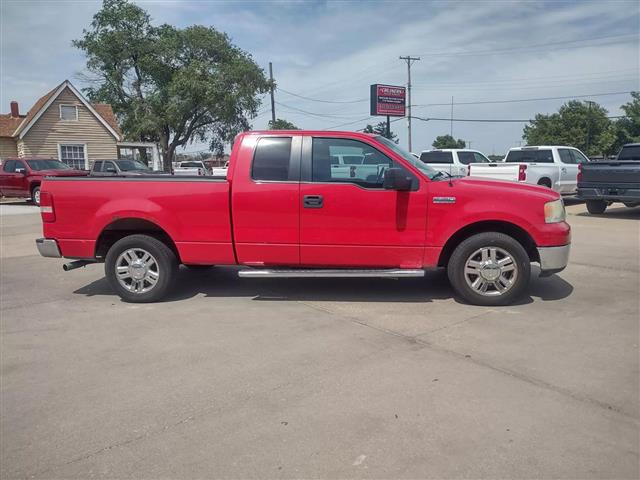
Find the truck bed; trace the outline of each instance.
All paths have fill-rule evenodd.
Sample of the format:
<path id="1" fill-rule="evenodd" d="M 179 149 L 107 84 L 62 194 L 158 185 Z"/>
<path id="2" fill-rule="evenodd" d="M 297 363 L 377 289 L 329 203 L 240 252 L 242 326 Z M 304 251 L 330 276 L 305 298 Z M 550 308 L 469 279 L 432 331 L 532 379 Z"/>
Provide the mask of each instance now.
<path id="1" fill-rule="evenodd" d="M 51 195 L 56 217 L 55 222 L 43 222 L 44 237 L 57 238 L 63 256 L 75 258 L 94 258 L 97 240 L 107 228 L 128 229 L 127 225 L 118 221 L 129 216 L 143 218 L 151 225 L 162 225 L 165 231 L 173 240 L 183 262 L 188 263 L 235 264 L 235 257 L 232 245 L 229 196 L 229 184 L 226 180 L 203 177 L 146 176 L 142 177 L 102 177 L 46 178 L 42 184 L 42 191 Z"/>
<path id="2" fill-rule="evenodd" d="M 636 184 L 640 185 L 640 161 L 609 161 L 605 162 L 593 162 L 582 165 L 582 175 L 581 184 Z"/>
<path id="3" fill-rule="evenodd" d="M 511 181 L 518 181 L 520 164 L 514 163 L 493 162 L 491 163 L 473 163 L 469 165 L 469 175 L 476 177 L 492 178 L 500 180 Z"/>

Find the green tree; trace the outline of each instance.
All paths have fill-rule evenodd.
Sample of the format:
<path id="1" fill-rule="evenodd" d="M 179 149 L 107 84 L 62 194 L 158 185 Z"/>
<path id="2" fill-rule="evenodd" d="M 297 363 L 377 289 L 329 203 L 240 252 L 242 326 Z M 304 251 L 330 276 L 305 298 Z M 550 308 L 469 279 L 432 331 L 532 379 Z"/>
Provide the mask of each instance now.
<path id="1" fill-rule="evenodd" d="M 455 139 L 451 135 L 447 134 L 448 135 L 442 135 L 437 137 L 432 144 L 433 147 L 438 149 L 453 148 L 466 148 L 466 142 L 461 139 Z"/>
<path id="2" fill-rule="evenodd" d="M 579 149 L 588 155 L 604 154 L 608 155 L 613 153 L 615 149 L 616 133 L 615 125 L 607 117 L 608 113 L 606 109 L 594 102 L 572 100 L 561 106 L 558 112 L 550 115 L 537 114 L 534 120 L 524 127 L 523 138 L 530 145 L 569 145 Z"/>
<path id="3" fill-rule="evenodd" d="M 230 142 L 238 132 L 249 128 L 249 119 L 254 118 L 260 103 L 257 95 L 267 91 L 269 82 L 249 54 L 234 46 L 227 35 L 210 27 L 196 25 L 180 29 L 166 24 L 154 27 L 147 12 L 127 0 L 104 0 L 102 7 L 94 16 L 90 27 L 73 45 L 85 52 L 91 86 L 84 90 L 91 100 L 111 103 L 126 137 L 132 139 L 160 142 L 165 170 L 169 170 L 176 148 L 194 141 L 209 142 L 211 150 L 222 151 L 225 143 Z"/>
<path id="4" fill-rule="evenodd" d="M 640 92 L 631 92 L 632 99 L 620 107 L 626 116 L 615 121 L 614 128 L 614 151 L 617 153 L 624 143 L 640 142 Z"/>
<path id="5" fill-rule="evenodd" d="M 396 134 L 392 130 L 388 136 L 387 133 L 387 125 L 386 121 L 382 121 L 384 122 L 380 122 L 374 126 L 367 124 L 363 131 L 364 133 L 368 133 L 380 135 L 391 140 L 396 143 L 399 141 Z"/>
<path id="6" fill-rule="evenodd" d="M 272 119 L 268 123 L 268 128 L 271 130 L 296 130 L 300 129 L 292 123 L 284 119 L 277 118 L 274 123 Z"/>

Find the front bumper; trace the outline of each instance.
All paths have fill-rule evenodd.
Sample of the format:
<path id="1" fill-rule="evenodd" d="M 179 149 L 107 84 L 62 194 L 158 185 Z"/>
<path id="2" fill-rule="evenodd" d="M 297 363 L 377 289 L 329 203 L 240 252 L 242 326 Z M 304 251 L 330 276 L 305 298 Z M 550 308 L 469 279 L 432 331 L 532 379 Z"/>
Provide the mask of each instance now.
<path id="1" fill-rule="evenodd" d="M 58 245 L 56 241 L 52 239 L 38 238 L 36 241 L 36 245 L 41 256 L 45 257 L 56 258 L 62 258 Z"/>
<path id="2" fill-rule="evenodd" d="M 568 263 L 570 251 L 570 244 L 562 246 L 546 247 L 538 247 L 538 253 L 540 260 L 541 276 L 549 276 L 565 269 Z"/>

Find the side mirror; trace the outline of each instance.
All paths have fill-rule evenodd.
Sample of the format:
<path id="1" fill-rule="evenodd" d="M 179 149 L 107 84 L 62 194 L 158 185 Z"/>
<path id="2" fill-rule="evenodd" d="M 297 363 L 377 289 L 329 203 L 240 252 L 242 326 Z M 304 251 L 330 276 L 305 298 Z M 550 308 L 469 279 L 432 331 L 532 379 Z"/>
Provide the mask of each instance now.
<path id="1" fill-rule="evenodd" d="M 383 188 L 387 190 L 405 191 L 409 191 L 412 187 L 413 181 L 412 177 L 403 169 L 399 168 L 388 168 L 385 173 L 383 183 Z"/>

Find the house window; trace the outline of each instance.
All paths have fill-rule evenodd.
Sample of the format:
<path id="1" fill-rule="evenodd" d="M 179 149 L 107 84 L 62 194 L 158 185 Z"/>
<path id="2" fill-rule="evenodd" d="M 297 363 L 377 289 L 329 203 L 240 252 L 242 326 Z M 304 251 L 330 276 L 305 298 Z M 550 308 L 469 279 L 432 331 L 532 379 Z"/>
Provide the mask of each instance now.
<path id="1" fill-rule="evenodd" d="M 86 150 L 84 144 L 69 144 L 65 145 L 59 145 L 60 157 L 60 161 L 72 167 L 78 169 L 84 169 L 86 164 Z"/>
<path id="2" fill-rule="evenodd" d="M 78 121 L 78 111 L 77 106 L 73 105 L 60 105 L 60 119 L 67 121 Z"/>

